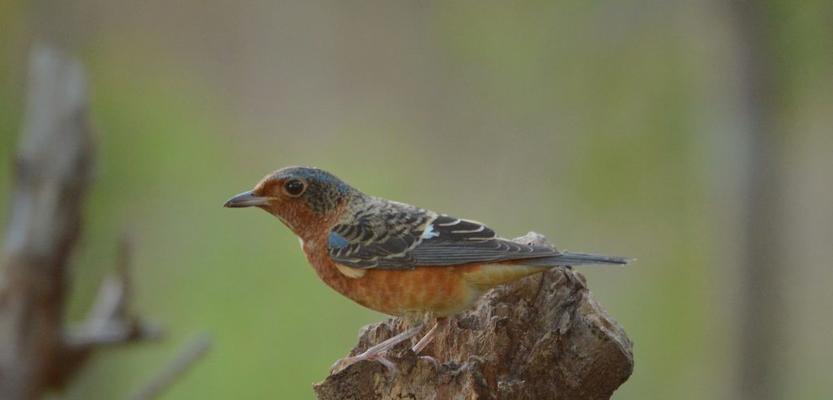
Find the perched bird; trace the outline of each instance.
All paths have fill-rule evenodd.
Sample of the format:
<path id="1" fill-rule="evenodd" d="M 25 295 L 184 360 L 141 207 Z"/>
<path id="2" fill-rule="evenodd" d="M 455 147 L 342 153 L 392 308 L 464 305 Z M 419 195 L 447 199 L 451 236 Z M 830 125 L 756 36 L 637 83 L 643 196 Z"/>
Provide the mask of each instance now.
<path id="1" fill-rule="evenodd" d="M 428 315 L 437 318 L 437 324 L 412 348 L 417 354 L 427 345 L 449 316 L 467 309 L 488 289 L 553 267 L 586 264 L 627 264 L 627 258 L 557 251 L 549 246 L 518 243 L 497 236 L 493 230 L 478 222 L 454 217 L 406 204 L 367 195 L 322 169 L 292 166 L 284 168 L 266 176 L 253 189 L 234 196 L 225 203 L 225 207 L 258 207 L 275 216 L 298 236 L 307 259 L 322 280 L 337 292 L 366 307 L 386 314 L 414 319 Z M 362 354 L 341 360 L 336 370 L 361 360 L 376 360 L 395 370 L 384 354 L 397 344 L 416 335 L 422 326 L 418 325 L 398 335 L 372 347 Z"/>

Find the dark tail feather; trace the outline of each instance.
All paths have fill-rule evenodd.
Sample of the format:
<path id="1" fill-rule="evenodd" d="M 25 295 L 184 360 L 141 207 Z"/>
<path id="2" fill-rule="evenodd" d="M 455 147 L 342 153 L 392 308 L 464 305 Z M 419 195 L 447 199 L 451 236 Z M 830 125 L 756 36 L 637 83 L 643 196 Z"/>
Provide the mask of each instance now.
<path id="1" fill-rule="evenodd" d="M 572 266 L 592 264 L 625 265 L 632 261 L 632 258 L 579 253 L 567 252 L 563 252 L 554 256 L 524 260 L 521 264 L 531 266 Z"/>

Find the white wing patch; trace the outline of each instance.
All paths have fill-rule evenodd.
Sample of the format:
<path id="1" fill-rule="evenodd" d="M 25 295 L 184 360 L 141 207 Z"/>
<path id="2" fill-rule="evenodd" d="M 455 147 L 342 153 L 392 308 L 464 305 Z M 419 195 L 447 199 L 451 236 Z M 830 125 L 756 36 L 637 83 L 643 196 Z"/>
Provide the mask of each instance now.
<path id="1" fill-rule="evenodd" d="M 458 224 L 463 220 L 460 219 L 456 219 L 452 221 L 447 223 L 443 223 L 437 224 L 440 226 L 446 227 L 447 226 L 452 226 Z"/>
<path id="2" fill-rule="evenodd" d="M 472 230 L 454 230 L 451 232 L 456 234 L 460 233 L 476 233 L 481 232 L 485 230 L 485 226 L 481 225 L 477 228 Z"/>
<path id="3" fill-rule="evenodd" d="M 429 239 L 440 236 L 438 231 L 437 233 L 434 229 L 433 224 L 429 224 L 425 229 L 421 235 L 421 239 L 426 240 L 424 239 Z"/>

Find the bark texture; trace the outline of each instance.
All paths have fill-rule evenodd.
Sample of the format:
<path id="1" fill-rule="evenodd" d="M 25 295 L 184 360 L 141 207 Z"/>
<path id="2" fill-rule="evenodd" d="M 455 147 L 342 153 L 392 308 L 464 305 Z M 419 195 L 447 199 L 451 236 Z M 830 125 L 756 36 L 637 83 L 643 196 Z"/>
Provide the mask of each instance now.
<path id="1" fill-rule="evenodd" d="M 448 325 L 419 356 L 410 351 L 410 341 L 402 344 L 388 356 L 398 367 L 398 373 L 392 375 L 380 363 L 365 361 L 356 363 L 315 385 L 314 390 L 319 400 L 356 399 L 606 399 L 631 375 L 633 368 L 632 344 L 621 327 L 610 317 L 592 297 L 582 276 L 570 269 L 558 268 L 492 290 L 479 301 L 475 309 L 451 318 Z M 371 346 L 407 329 L 410 324 L 400 319 L 391 319 L 363 328 L 357 345 L 350 354 L 359 354 Z"/>

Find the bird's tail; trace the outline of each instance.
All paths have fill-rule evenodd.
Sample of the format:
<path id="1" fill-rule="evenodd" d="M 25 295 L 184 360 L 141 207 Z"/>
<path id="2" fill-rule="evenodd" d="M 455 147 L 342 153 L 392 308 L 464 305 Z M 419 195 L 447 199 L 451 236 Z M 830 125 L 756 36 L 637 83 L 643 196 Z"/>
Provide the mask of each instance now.
<path id="1" fill-rule="evenodd" d="M 556 255 L 530 259 L 518 260 L 508 263 L 480 265 L 477 269 L 465 274 L 465 278 L 472 284 L 484 290 L 498 285 L 516 280 L 532 274 L 539 273 L 556 266 L 572 266 L 592 264 L 625 265 L 633 259 L 622 257 L 566 252 L 562 252 Z"/>
<path id="2" fill-rule="evenodd" d="M 523 265 L 547 267 L 552 266 L 573 266 L 594 264 L 601 265 L 625 265 L 634 259 L 625 257 L 598 255 L 593 254 L 566 252 L 561 253 L 553 256 L 524 260 Z"/>

